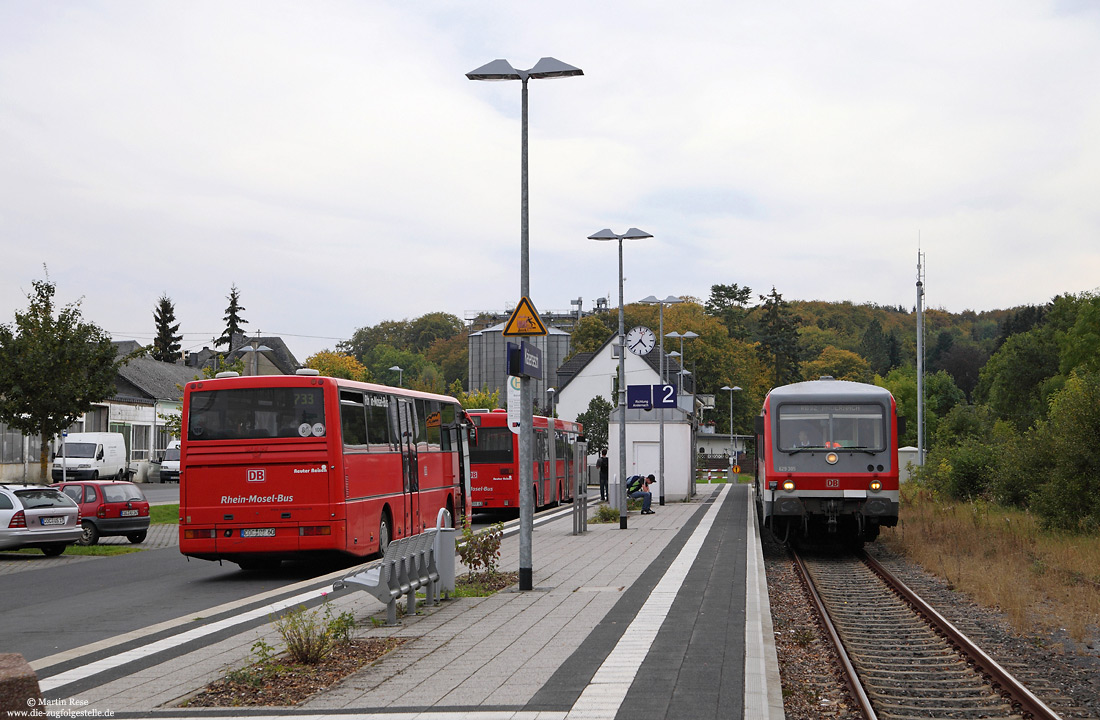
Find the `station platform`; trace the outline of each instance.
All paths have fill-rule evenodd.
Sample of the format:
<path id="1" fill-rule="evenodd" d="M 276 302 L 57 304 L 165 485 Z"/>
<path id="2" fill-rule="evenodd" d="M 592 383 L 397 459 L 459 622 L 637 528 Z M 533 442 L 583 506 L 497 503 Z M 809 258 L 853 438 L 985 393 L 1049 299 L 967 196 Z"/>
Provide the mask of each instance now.
<path id="1" fill-rule="evenodd" d="M 384 606 L 365 592 L 343 590 L 325 595 L 336 613 L 351 611 L 361 624 L 357 636 L 408 638 L 401 647 L 296 706 L 283 708 L 186 708 L 179 703 L 230 669 L 246 665 L 253 644 L 260 638 L 277 647 L 281 641 L 268 621 L 239 632 L 223 631 L 202 642 L 177 641 L 178 652 L 135 653 L 99 674 L 78 669 L 52 677 L 47 666 L 38 675 L 46 697 L 67 700 L 87 716 L 178 718 L 282 717 L 429 720 L 484 718 L 489 720 L 731 718 L 754 720 L 784 717 L 762 555 L 749 485 L 701 485 L 693 500 L 654 506 L 655 515 L 629 514 L 627 530 L 615 524 L 589 524 L 587 533 L 574 536 L 567 509 L 559 520 L 536 525 L 533 535 L 533 591 L 506 590 L 486 598 L 456 598 L 402 620 L 400 627 L 374 627 L 366 618 L 384 615 Z M 512 534 L 502 541 L 501 570 L 518 568 L 518 535 Z"/>

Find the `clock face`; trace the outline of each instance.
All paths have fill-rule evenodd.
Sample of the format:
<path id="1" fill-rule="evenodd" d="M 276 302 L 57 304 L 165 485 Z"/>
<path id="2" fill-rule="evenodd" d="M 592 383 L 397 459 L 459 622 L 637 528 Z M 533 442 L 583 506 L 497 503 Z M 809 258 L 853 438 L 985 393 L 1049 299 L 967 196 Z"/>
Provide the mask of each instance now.
<path id="1" fill-rule="evenodd" d="M 656 337 L 652 330 L 643 326 L 638 326 L 633 328 L 626 334 L 625 339 L 626 346 L 628 350 L 637 355 L 645 355 L 652 351 L 656 344 Z"/>

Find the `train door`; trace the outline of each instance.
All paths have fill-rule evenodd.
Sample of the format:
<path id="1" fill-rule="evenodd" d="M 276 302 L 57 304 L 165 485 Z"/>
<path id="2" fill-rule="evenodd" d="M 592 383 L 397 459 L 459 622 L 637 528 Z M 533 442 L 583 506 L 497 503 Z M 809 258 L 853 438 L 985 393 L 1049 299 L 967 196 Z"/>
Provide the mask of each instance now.
<path id="1" fill-rule="evenodd" d="M 400 448 L 402 456 L 404 491 L 404 519 L 402 536 L 419 533 L 419 463 L 417 449 L 417 437 L 418 427 L 416 419 L 414 403 L 411 399 L 397 398 L 397 407 Z"/>

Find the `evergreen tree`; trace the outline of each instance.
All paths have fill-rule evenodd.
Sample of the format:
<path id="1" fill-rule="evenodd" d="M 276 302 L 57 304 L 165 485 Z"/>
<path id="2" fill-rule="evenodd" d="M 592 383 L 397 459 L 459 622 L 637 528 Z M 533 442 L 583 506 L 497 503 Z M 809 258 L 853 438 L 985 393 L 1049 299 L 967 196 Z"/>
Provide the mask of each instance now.
<path id="1" fill-rule="evenodd" d="M 711 287 L 711 294 L 704 307 L 706 314 L 719 318 L 726 326 L 728 336 L 732 338 L 743 339 L 749 334 L 745 326 L 745 319 L 747 312 L 745 306 L 751 299 L 751 287 L 741 287 L 735 283 L 731 285 L 716 284 Z"/>
<path id="2" fill-rule="evenodd" d="M 231 345 L 234 335 L 244 334 L 241 326 L 245 325 L 248 321 L 241 318 L 240 313 L 247 309 L 240 305 L 240 294 L 234 283 L 231 287 L 231 294 L 226 298 L 230 301 L 224 316 L 226 328 L 222 335 L 214 343 L 215 347 L 226 345 L 229 350 L 233 349 Z"/>
<path id="3" fill-rule="evenodd" d="M 154 318 L 156 326 L 156 336 L 153 344 L 152 357 L 158 361 L 173 363 L 182 358 L 181 345 L 182 335 L 176 334 L 180 326 L 176 320 L 173 303 L 166 295 L 162 295 L 154 312 Z"/>
<path id="4" fill-rule="evenodd" d="M 876 318 L 871 320 L 861 338 L 859 349 L 860 353 L 870 366 L 871 370 L 878 375 L 884 375 L 890 370 L 889 341 L 882 329 L 881 323 Z"/>
<path id="5" fill-rule="evenodd" d="M 763 313 L 760 320 L 757 340 L 759 353 L 764 364 L 772 369 L 772 386 L 776 387 L 801 380 L 799 349 L 799 337 L 797 328 L 801 321 L 800 317 L 792 315 L 789 305 L 774 288 L 768 296 L 760 295 Z"/>

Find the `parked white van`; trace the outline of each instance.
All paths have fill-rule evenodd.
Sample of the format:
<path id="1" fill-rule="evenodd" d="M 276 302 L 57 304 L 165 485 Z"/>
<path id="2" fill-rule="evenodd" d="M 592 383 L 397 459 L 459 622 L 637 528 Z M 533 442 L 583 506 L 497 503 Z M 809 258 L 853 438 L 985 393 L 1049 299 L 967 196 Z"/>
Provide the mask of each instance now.
<path id="1" fill-rule="evenodd" d="M 177 440 L 170 441 L 162 457 L 160 465 L 159 481 L 162 483 L 173 482 L 179 483 L 180 459 L 180 453 L 181 443 Z"/>
<path id="2" fill-rule="evenodd" d="M 128 479 L 128 466 L 124 436 L 119 433 L 94 432 L 90 433 L 70 433 L 63 440 L 63 444 L 54 453 L 51 474 L 53 481 L 58 482 L 62 480 L 64 462 L 66 479 L 71 480 L 105 479 L 109 478 Z"/>

